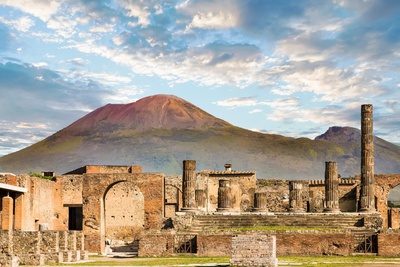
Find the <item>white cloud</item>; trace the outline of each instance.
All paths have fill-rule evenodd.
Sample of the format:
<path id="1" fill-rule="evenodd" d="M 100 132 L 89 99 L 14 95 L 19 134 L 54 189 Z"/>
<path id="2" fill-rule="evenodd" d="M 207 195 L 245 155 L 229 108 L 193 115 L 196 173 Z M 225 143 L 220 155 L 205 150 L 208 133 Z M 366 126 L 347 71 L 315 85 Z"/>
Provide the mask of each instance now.
<path id="1" fill-rule="evenodd" d="M 57 34 L 65 38 L 70 38 L 76 33 L 76 29 L 75 28 L 77 24 L 77 21 L 73 20 L 68 17 L 64 16 L 56 16 L 58 17 L 53 17 L 48 21 L 47 26 L 50 29 L 55 30 Z"/>
<path id="2" fill-rule="evenodd" d="M 250 114 L 259 113 L 263 111 L 262 109 L 255 109 L 249 112 Z"/>
<path id="3" fill-rule="evenodd" d="M 48 21 L 53 14 L 56 14 L 61 4 L 62 4 L 63 0 L 26 0 L 22 1 L 10 0 L 1 0 L 0 5 L 5 6 L 10 6 L 20 10 L 25 13 L 30 14 L 37 17 L 43 21 Z"/>
<path id="4" fill-rule="evenodd" d="M 110 24 L 105 24 L 101 25 L 97 25 L 90 28 L 89 31 L 93 33 L 106 33 L 115 31 L 114 28 L 114 26 Z"/>
<path id="5" fill-rule="evenodd" d="M 224 100 L 215 102 L 218 106 L 233 107 L 240 107 L 255 106 L 259 104 L 256 98 L 248 97 L 234 97 L 236 98 L 231 98 Z"/>
<path id="6" fill-rule="evenodd" d="M 37 68 L 43 68 L 48 66 L 49 65 L 45 62 L 38 62 L 36 63 L 32 63 L 32 67 L 33 66 Z"/>
<path id="7" fill-rule="evenodd" d="M 149 20 L 150 13 L 147 6 L 143 6 L 138 3 L 133 4 L 132 2 L 125 0 L 116 0 L 117 3 L 122 7 L 128 11 L 126 15 L 129 17 L 134 17 L 138 19 L 137 25 L 141 25 L 143 27 L 147 27 L 150 23 L 150 18 Z M 137 24 L 133 24 L 134 27 Z"/>
<path id="8" fill-rule="evenodd" d="M 238 24 L 237 17 L 233 14 L 226 12 L 225 12 L 220 11 L 215 13 L 211 12 L 203 13 L 199 13 L 194 16 L 192 22 L 187 26 L 186 30 L 193 28 L 216 29 L 225 29 L 229 28 L 234 27 Z"/>
<path id="9" fill-rule="evenodd" d="M 3 17 L 0 17 L 0 22 L 10 26 L 15 29 L 22 32 L 26 32 L 35 24 L 33 20 L 26 16 L 24 17 L 22 17 L 16 20 L 9 20 Z"/>

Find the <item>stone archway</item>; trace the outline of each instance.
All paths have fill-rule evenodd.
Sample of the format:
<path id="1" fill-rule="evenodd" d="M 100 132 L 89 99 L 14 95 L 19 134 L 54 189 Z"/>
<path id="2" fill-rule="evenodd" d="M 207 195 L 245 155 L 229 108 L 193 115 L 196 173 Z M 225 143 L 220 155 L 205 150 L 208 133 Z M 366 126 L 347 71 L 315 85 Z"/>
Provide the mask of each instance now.
<path id="1" fill-rule="evenodd" d="M 159 229 L 163 226 L 164 198 L 164 175 L 155 173 L 94 173 L 92 174 L 85 174 L 83 178 L 82 191 L 83 213 L 83 232 L 85 236 L 85 249 L 91 252 L 95 252 L 101 254 L 105 252 L 106 235 L 105 218 L 105 199 L 109 191 L 120 183 L 128 182 L 134 185 L 132 192 L 139 191 L 143 194 L 144 225 L 144 229 Z"/>
<path id="2" fill-rule="evenodd" d="M 392 189 L 399 185 L 400 185 L 400 174 L 379 174 L 375 176 L 375 187 L 376 209 L 381 215 L 383 219 L 383 227 L 388 228 L 389 226 L 399 228 L 400 226 L 400 216 L 399 212 L 391 210 L 388 206 L 388 197 Z M 391 218 L 388 216 L 391 215 Z"/>
<path id="3" fill-rule="evenodd" d="M 114 246 L 122 246 L 131 243 L 137 239 L 139 233 L 143 230 L 144 222 L 144 197 L 138 186 L 130 182 L 122 181 L 113 184 L 107 189 L 104 195 L 104 223 L 106 239 Z"/>

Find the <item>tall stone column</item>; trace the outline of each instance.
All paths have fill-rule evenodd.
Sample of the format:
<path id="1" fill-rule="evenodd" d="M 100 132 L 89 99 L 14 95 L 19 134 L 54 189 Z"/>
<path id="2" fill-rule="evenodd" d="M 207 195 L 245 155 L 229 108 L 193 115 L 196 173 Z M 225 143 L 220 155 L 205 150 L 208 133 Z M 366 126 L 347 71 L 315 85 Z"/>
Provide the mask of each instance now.
<path id="1" fill-rule="evenodd" d="M 337 166 L 337 162 L 326 162 L 325 165 L 325 200 L 326 208 L 325 206 L 324 212 L 331 213 L 338 213 L 340 212 L 339 205 L 339 180 Z"/>
<path id="2" fill-rule="evenodd" d="M 182 207 L 182 211 L 192 211 L 196 210 L 195 194 L 196 184 L 196 161 L 194 160 L 184 160 L 183 163 L 182 189 L 183 192 L 182 197 L 183 206 Z"/>
<path id="3" fill-rule="evenodd" d="M 303 185 L 301 182 L 295 181 L 290 181 L 289 184 L 289 188 L 290 192 L 289 197 L 290 208 L 290 212 L 305 212 L 304 208 L 303 207 L 303 196 L 302 198 L 303 192 Z"/>
<path id="4" fill-rule="evenodd" d="M 266 212 L 268 211 L 267 206 L 267 195 L 268 194 L 259 192 L 254 194 L 254 207 L 253 211 L 256 212 Z"/>
<path id="5" fill-rule="evenodd" d="M 217 211 L 221 212 L 226 211 L 230 211 L 231 209 L 231 194 L 230 181 L 228 180 L 219 180 L 218 197 L 218 206 Z"/>
<path id="6" fill-rule="evenodd" d="M 360 203 L 360 212 L 375 212 L 374 180 L 374 148 L 373 125 L 373 107 L 371 104 L 361 105 L 361 180 Z"/>

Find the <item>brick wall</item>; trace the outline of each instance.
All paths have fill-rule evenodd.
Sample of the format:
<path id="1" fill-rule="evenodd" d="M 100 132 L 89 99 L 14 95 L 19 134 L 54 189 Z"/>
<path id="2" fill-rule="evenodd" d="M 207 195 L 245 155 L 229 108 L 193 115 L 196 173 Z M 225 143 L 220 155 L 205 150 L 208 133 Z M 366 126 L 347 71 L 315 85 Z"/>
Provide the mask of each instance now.
<path id="1" fill-rule="evenodd" d="M 232 235 L 228 234 L 201 234 L 197 236 L 197 252 L 199 256 L 225 256 L 231 254 L 232 246 Z"/>
<path id="2" fill-rule="evenodd" d="M 276 240 L 275 236 L 264 235 L 254 234 L 249 234 L 247 235 L 234 235 L 232 238 L 232 252 L 231 257 L 230 264 L 236 266 L 257 266 L 274 267 L 278 266 L 276 255 Z"/>
<path id="3" fill-rule="evenodd" d="M 174 247 L 174 235 L 169 233 L 161 234 L 144 234 L 139 240 L 139 248 L 138 255 L 139 257 L 148 256 L 159 256 L 172 255 Z"/>
<path id="4" fill-rule="evenodd" d="M 400 249 L 399 251 L 400 243 L 400 233 L 381 233 L 379 234 L 378 235 L 378 255 L 381 256 L 388 256 L 399 257 L 400 255 Z"/>

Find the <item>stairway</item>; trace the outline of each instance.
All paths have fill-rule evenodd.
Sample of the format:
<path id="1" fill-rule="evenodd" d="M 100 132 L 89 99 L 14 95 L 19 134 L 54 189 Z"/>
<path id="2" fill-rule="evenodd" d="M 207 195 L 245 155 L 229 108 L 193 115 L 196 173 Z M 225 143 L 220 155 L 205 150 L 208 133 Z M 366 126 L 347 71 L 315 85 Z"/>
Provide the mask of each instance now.
<path id="1" fill-rule="evenodd" d="M 305 227 L 331 228 L 350 229 L 356 229 L 364 226 L 363 221 L 364 215 L 354 214 L 342 214 L 304 213 L 299 214 L 289 213 L 277 213 L 275 214 L 245 214 L 225 215 L 221 214 L 197 215 L 194 218 L 191 230 L 196 231 L 211 229 L 218 229 L 265 226 L 289 226 L 302 228 Z"/>

